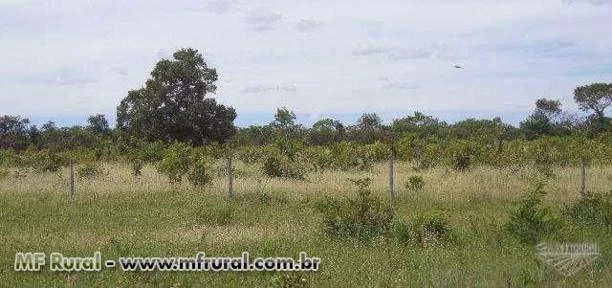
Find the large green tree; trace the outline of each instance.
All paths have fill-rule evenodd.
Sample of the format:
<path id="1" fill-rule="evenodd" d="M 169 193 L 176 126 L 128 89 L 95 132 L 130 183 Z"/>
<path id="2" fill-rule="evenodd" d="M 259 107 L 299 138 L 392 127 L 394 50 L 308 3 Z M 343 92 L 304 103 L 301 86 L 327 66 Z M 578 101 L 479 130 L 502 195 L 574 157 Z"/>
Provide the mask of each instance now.
<path id="1" fill-rule="evenodd" d="M 312 145 L 329 145 L 329 144 L 342 141 L 346 130 L 344 126 L 340 121 L 327 118 L 318 121 L 314 123 L 308 134 L 308 143 Z"/>
<path id="2" fill-rule="evenodd" d="M 413 116 L 409 115 L 403 118 L 393 120 L 392 127 L 393 131 L 396 136 L 400 136 L 404 134 L 412 133 L 416 133 L 420 137 L 428 137 L 433 136 L 442 137 L 446 132 L 448 124 L 438 119 L 420 112 L 416 111 Z"/>
<path id="3" fill-rule="evenodd" d="M 0 118 L 0 149 L 6 149 L 21 150 L 27 147 L 29 143 L 28 134 L 28 129 L 29 119 L 23 119 L 18 116 L 12 116 L 6 115 L 1 117 Z"/>
<path id="4" fill-rule="evenodd" d="M 98 114 L 94 115 L 91 115 L 88 119 L 88 124 L 87 128 L 95 134 L 102 137 L 110 136 L 111 132 L 111 129 L 109 128 L 109 124 L 104 115 L 102 114 Z"/>
<path id="5" fill-rule="evenodd" d="M 605 116 L 605 111 L 612 103 L 612 83 L 609 84 L 605 83 L 596 83 L 584 86 L 577 87 L 574 92 L 574 99 L 582 111 L 594 111 L 590 118 L 594 125 L 597 131 L 602 131 L 610 126 L 609 120 Z"/>
<path id="6" fill-rule="evenodd" d="M 353 126 L 349 127 L 348 131 L 347 138 L 355 142 L 364 144 L 368 144 L 373 143 L 377 140 L 383 140 L 385 136 L 385 128 L 380 117 L 374 113 L 363 113 L 357 121 L 357 123 Z"/>
<path id="7" fill-rule="evenodd" d="M 147 80 L 143 88 L 130 91 L 117 108 L 117 127 L 124 132 L 151 140 L 162 140 L 168 142 L 179 141 L 195 145 L 201 145 L 212 142 L 225 142 L 232 137 L 236 129 L 233 124 L 236 114 L 233 108 L 217 104 L 216 99 L 204 97 L 216 91 L 215 82 L 218 76 L 216 70 L 208 67 L 200 53 L 193 49 L 181 49 L 173 54 L 173 59 L 164 59 L 158 62 L 151 74 L 151 78 Z"/>
<path id="8" fill-rule="evenodd" d="M 536 108 L 532 114 L 524 121 L 520 123 L 520 127 L 526 138 L 530 140 L 546 135 L 562 135 L 570 132 L 564 126 L 561 120 L 561 115 L 562 111 L 561 106 L 561 101 L 549 99 L 541 98 L 535 101 Z"/>
<path id="9" fill-rule="evenodd" d="M 272 129 L 284 136 L 290 138 L 294 138 L 299 137 L 302 131 L 302 125 L 295 123 L 296 117 L 294 112 L 285 107 L 277 108 L 277 111 L 275 115 L 275 120 L 269 124 Z"/>

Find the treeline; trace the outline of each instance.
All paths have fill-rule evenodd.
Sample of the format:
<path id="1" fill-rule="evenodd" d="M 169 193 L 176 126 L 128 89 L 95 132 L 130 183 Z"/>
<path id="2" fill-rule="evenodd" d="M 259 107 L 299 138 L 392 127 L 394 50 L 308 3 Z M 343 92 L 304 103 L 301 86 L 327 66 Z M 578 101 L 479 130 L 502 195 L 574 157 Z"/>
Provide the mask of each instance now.
<path id="1" fill-rule="evenodd" d="M 556 101 L 540 99 L 536 102 L 537 109 L 517 127 L 502 122 L 500 118 L 488 119 L 468 119 L 449 124 L 434 117 L 416 111 L 413 115 L 398 119 L 387 125 L 382 122 L 379 116 L 373 113 L 363 114 L 354 125 L 346 126 L 338 120 L 324 119 L 318 121 L 308 128 L 296 122 L 296 115 L 286 108 L 278 108 L 272 122 L 266 125 L 237 128 L 233 135 L 225 141 L 214 141 L 218 144 L 227 144 L 234 147 L 263 146 L 275 143 L 281 138 L 299 143 L 303 146 L 328 146 L 343 142 L 362 144 L 404 142 L 408 139 L 417 139 L 435 142 L 471 140 L 497 146 L 502 149 L 505 141 L 524 140 L 534 140 L 544 137 L 580 137 L 595 139 L 612 132 L 612 119 L 604 116 L 604 125 L 600 126 L 601 122 L 593 121 L 588 118 L 581 120 L 577 117 L 565 114 L 559 109 L 552 113 L 539 108 L 542 103 L 559 103 Z M 130 145 L 135 137 L 117 128 L 110 127 L 104 115 L 98 114 L 89 117 L 86 126 L 57 127 L 54 122 L 48 122 L 39 128 L 35 125 L 31 125 L 27 118 L 7 115 L 0 117 L 0 149 L 12 150 L 18 152 L 31 148 L 48 150 L 58 152 L 79 149 L 92 149 L 107 145 L 116 146 Z M 174 141 L 161 141 L 169 144 Z"/>
<path id="2" fill-rule="evenodd" d="M 233 123 L 236 113 L 234 109 L 217 103 L 214 98 L 205 97 L 216 91 L 215 82 L 218 78 L 216 70 L 207 66 L 201 54 L 195 49 L 182 49 L 173 54 L 173 59 L 164 59 L 158 62 L 142 88 L 130 91 L 117 107 L 117 126 L 111 128 L 104 115 L 91 115 L 85 126 L 59 127 L 50 121 L 39 128 L 20 116 L 0 116 L 0 165 L 9 158 L 17 166 L 42 166 L 41 170 L 53 170 L 67 158 L 86 161 L 107 160 L 129 160 L 136 171 L 146 163 L 156 164 L 163 160 L 168 151 L 185 151 L 198 146 L 196 155 L 214 158 L 223 157 L 230 153 L 246 162 L 261 162 L 268 175 L 284 177 L 300 178 L 304 171 L 326 169 L 367 169 L 372 163 L 392 157 L 413 161 L 421 168 L 436 165 L 449 165 L 461 170 L 474 164 L 507 165 L 532 163 L 540 165 L 567 165 L 581 161 L 612 163 L 612 119 L 605 116 L 605 111 L 612 103 L 612 84 L 597 83 L 579 87 L 574 90 L 574 100 L 584 113 L 584 117 L 563 111 L 558 100 L 539 98 L 531 114 L 517 127 L 502 122 L 500 118 L 488 120 L 468 119 L 451 124 L 419 112 L 384 124 L 376 114 L 365 113 L 352 126 L 333 119 L 321 119 L 308 128 L 298 124 L 294 113 L 285 107 L 278 109 L 272 121 L 267 125 L 236 128 Z"/>
<path id="3" fill-rule="evenodd" d="M 286 108 L 279 108 L 273 121 L 267 125 L 239 128 L 231 138 L 224 142 L 212 142 L 202 146 L 213 147 L 210 151 L 220 151 L 230 147 L 247 162 L 263 160 L 266 153 L 275 150 L 284 155 L 296 155 L 302 152 L 318 167 L 343 168 L 360 165 L 352 162 L 374 162 L 386 159 L 392 152 L 398 159 L 422 161 L 424 165 L 461 161 L 454 158 L 468 158 L 471 163 L 502 165 L 504 161 L 525 163 L 546 154 L 539 150 L 546 150 L 550 159 L 559 164 L 575 162 L 583 154 L 607 154 L 612 146 L 612 132 L 607 125 L 601 130 L 596 122 L 578 121 L 573 118 L 558 117 L 559 121 L 548 114 L 537 120 L 543 113 L 540 107 L 518 127 L 503 123 L 499 118 L 488 120 L 469 119 L 450 124 L 418 112 L 385 125 L 376 114 L 363 114 L 354 125 L 345 126 L 339 121 L 331 119 L 322 119 L 309 128 L 296 123 L 296 115 Z M 0 148 L 18 153 L 28 150 L 43 150 L 53 153 L 88 150 L 97 159 L 117 160 L 137 150 L 145 150 L 151 147 L 162 151 L 174 141 L 150 141 L 111 127 L 103 115 L 91 115 L 86 126 L 58 127 L 52 122 L 46 123 L 39 128 L 20 116 L 0 116 Z M 325 152 L 346 160 L 341 161 L 324 160 Z M 588 158 L 604 159 L 612 158 L 611 152 L 609 157 L 602 155 Z M 549 100 L 539 99 L 536 106 Z"/>

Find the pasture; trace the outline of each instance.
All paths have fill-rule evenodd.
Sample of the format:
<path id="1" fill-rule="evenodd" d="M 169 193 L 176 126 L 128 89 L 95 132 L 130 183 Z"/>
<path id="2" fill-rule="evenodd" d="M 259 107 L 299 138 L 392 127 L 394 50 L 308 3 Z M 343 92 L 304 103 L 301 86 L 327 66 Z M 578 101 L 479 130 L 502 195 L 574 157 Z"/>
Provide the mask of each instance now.
<path id="1" fill-rule="evenodd" d="M 265 177 L 258 166 L 235 161 L 234 197 L 228 202 L 226 176 L 222 173 L 224 163 L 217 163 L 212 183 L 202 188 L 195 188 L 185 181 L 179 184 L 171 184 L 151 166 L 144 166 L 141 176 L 131 176 L 129 165 L 120 162 L 103 164 L 103 173 L 94 177 L 76 179 L 76 196 L 73 202 L 68 201 L 69 174 L 66 167 L 55 173 L 19 173 L 12 169 L 0 182 L 0 279 L 3 287 L 321 287 L 604 287 L 612 283 L 612 246 L 609 227 L 576 224 L 566 213 L 580 197 L 580 169 L 576 167 L 556 168 L 544 187 L 543 203 L 560 221 L 558 230 L 543 236 L 545 240 L 560 242 L 590 242 L 599 244 L 601 254 L 597 261 L 572 277 L 563 277 L 553 268 L 537 259 L 534 245 L 523 243 L 505 228 L 526 194 L 540 178 L 537 170 L 527 166 L 513 169 L 478 166 L 462 172 L 442 167 L 415 172 L 409 162 L 395 162 L 396 199 L 393 203 L 394 222 L 391 234 L 373 237 L 367 241 L 349 237 L 331 237 L 325 230 L 321 207 L 327 201 L 357 198 L 358 188 L 347 179 L 372 178 L 368 190 L 382 203 L 389 203 L 387 165 L 377 164 L 369 171 L 330 171 L 310 173 L 305 181 Z M 99 250 L 105 259 L 126 256 L 193 256 L 198 250 L 213 256 L 239 256 L 243 250 L 259 256 L 296 257 L 302 251 L 322 259 L 321 270 L 314 272 L 126 272 L 116 268 L 93 272 L 53 272 L 43 268 L 41 272 L 14 272 L 13 263 L 17 251 L 26 252 L 59 252 L 68 256 L 89 256 Z M 402 221 L 408 223 L 432 212 L 444 217 L 445 241 L 397 241 L 402 234 L 394 227 Z M 612 166 L 593 166 L 588 169 L 586 183 L 590 191 L 609 191 L 612 184 Z M 426 184 L 420 189 L 407 189 L 403 184 L 409 176 L 419 174 Z"/>

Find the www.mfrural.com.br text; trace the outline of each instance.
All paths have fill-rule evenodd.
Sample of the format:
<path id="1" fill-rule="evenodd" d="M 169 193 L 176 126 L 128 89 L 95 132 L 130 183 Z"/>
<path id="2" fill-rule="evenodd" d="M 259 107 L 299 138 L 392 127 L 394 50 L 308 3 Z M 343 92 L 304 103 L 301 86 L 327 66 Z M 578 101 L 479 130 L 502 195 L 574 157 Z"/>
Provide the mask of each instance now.
<path id="1" fill-rule="evenodd" d="M 82 271 L 88 271 L 92 272 L 117 268 L 127 272 L 138 271 L 165 271 L 186 272 L 195 271 L 208 272 L 235 272 L 291 271 L 312 272 L 320 270 L 321 259 L 317 257 L 309 257 L 306 252 L 301 252 L 298 259 L 287 257 L 256 257 L 251 260 L 250 252 L 243 252 L 239 257 L 209 257 L 203 252 L 198 252 L 192 257 L 120 257 L 116 259 L 103 259 L 101 252 L 94 252 L 93 256 L 83 257 L 68 257 L 60 253 L 55 252 L 47 254 L 43 252 L 17 252 L 15 258 L 14 267 L 15 271 L 39 271 L 46 269 L 59 272 Z"/>

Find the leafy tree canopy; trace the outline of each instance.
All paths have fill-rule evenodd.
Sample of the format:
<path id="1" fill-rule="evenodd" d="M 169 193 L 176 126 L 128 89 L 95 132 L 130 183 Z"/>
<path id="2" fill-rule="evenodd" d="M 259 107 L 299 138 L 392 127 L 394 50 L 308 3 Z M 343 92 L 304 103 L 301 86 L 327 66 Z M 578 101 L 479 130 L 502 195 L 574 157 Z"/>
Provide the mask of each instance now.
<path id="1" fill-rule="evenodd" d="M 147 80 L 143 88 L 130 91 L 117 108 L 117 127 L 128 134 L 139 136 L 151 140 L 162 140 L 166 142 L 180 141 L 193 145 L 201 145 L 212 142 L 224 142 L 230 139 L 236 130 L 233 124 L 236 114 L 234 109 L 216 103 L 215 99 L 204 97 L 209 93 L 214 93 L 216 89 L 215 82 L 218 76 L 216 70 L 208 67 L 200 53 L 193 49 L 181 49 L 173 54 L 173 59 L 164 59 L 158 62 L 151 74 L 151 78 Z"/>
<path id="2" fill-rule="evenodd" d="M 0 149 L 9 149 L 20 150 L 26 148 L 28 144 L 28 129 L 29 119 L 23 119 L 18 116 L 12 116 L 6 115 L 1 117 L 0 118 Z"/>

